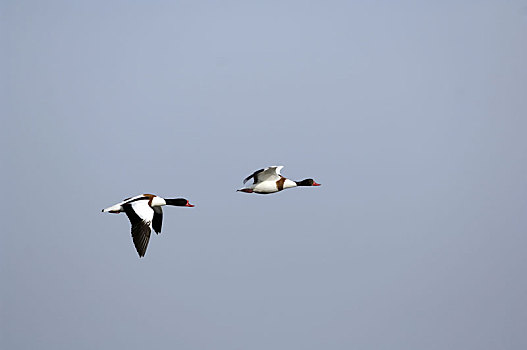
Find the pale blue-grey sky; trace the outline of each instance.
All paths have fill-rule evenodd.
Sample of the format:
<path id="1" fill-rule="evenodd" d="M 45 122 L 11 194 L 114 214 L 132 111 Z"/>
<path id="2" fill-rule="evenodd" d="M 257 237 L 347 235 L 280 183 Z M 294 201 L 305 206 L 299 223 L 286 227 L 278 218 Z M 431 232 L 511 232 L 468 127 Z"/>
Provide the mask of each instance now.
<path id="1" fill-rule="evenodd" d="M 1 347 L 7 349 L 275 349 L 521 349 L 527 347 L 527 234 L 527 92 L 527 1 L 258 1 L 5 1 L 0 5 L 2 106 L 3 240 L 1 247 Z M 127 216 L 102 214 L 101 209 L 140 192 L 190 199 L 196 208 L 166 208 L 162 235 L 152 237 L 145 259 L 139 259 L 131 241 Z M 285 165 L 282 174 L 296 180 L 312 176 L 322 187 L 292 189 L 268 197 L 236 193 L 246 175 L 268 165 Z"/>

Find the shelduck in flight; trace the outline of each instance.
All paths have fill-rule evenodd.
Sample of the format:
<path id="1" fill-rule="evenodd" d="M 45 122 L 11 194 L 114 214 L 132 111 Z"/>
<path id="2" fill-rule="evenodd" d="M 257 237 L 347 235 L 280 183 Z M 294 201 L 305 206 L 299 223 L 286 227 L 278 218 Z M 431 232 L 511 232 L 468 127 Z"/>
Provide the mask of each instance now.
<path id="1" fill-rule="evenodd" d="M 288 188 L 291 188 L 299 186 L 321 186 L 312 179 L 307 179 L 300 181 L 293 181 L 281 176 L 280 171 L 284 166 L 272 166 L 264 169 L 260 169 L 244 179 L 243 183 L 245 183 L 252 178 L 254 181 L 252 185 L 238 190 L 239 191 L 249 193 L 268 194 L 278 192 Z"/>
<path id="2" fill-rule="evenodd" d="M 136 249 L 140 257 L 144 257 L 148 244 L 152 227 L 157 234 L 161 232 L 163 212 L 161 207 L 165 205 L 193 207 L 194 205 L 190 204 L 188 200 L 183 198 L 167 199 L 151 194 L 143 194 L 134 197 L 128 198 L 119 203 L 102 210 L 102 212 L 116 213 L 125 212 L 131 223 L 131 232 Z"/>

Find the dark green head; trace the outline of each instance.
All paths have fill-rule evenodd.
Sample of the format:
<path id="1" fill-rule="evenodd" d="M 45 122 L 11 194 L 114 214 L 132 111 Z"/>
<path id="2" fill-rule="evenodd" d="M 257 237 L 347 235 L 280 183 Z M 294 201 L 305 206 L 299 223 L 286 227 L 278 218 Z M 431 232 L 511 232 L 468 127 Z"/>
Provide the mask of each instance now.
<path id="1" fill-rule="evenodd" d="M 298 182 L 296 182 L 297 186 L 319 186 L 321 185 L 317 183 L 312 179 L 306 179 Z"/>
<path id="2" fill-rule="evenodd" d="M 181 206 L 194 207 L 194 205 L 190 204 L 188 200 L 184 198 L 178 198 L 174 199 L 165 199 L 166 205 L 177 206 Z"/>

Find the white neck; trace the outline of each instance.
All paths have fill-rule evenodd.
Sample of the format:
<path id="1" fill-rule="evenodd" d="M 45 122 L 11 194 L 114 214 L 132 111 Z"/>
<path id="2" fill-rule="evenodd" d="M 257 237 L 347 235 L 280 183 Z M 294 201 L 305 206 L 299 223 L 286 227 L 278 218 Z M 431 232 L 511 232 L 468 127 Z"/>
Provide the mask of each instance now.
<path id="1" fill-rule="evenodd" d="M 151 207 L 158 207 L 166 205 L 166 201 L 163 198 L 156 196 L 152 198 Z"/>
<path id="2" fill-rule="evenodd" d="M 283 187 L 284 189 L 288 188 L 297 187 L 297 185 L 294 181 L 287 179 L 284 182 L 284 187 Z"/>

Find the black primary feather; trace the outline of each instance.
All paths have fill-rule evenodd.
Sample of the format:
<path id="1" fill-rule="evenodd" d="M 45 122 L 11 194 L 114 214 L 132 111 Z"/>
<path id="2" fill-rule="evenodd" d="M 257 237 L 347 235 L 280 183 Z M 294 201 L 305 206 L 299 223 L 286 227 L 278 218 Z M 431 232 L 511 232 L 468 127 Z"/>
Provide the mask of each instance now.
<path id="1" fill-rule="evenodd" d="M 151 230 L 148 222 L 146 222 L 139 217 L 132 208 L 132 206 L 127 204 L 123 206 L 123 208 L 131 223 L 131 232 L 134 244 L 139 255 L 141 257 L 145 256 L 146 251 L 149 241 Z"/>
<path id="2" fill-rule="evenodd" d="M 255 171 L 255 172 L 246 178 L 245 178 L 243 182 L 244 184 L 249 180 L 252 178 L 254 178 L 254 182 L 252 183 L 256 183 L 257 181 L 257 175 L 265 170 L 266 169 L 262 169 Z"/>

